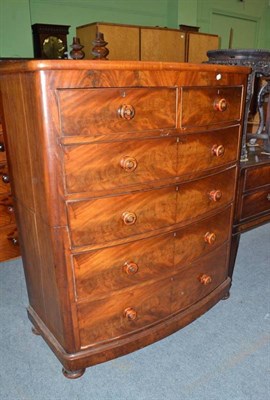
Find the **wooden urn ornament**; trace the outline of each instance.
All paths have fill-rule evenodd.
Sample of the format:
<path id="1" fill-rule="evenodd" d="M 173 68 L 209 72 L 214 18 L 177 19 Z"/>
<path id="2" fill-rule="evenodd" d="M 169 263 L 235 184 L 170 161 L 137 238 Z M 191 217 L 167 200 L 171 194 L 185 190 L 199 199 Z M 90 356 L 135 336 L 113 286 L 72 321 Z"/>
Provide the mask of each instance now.
<path id="1" fill-rule="evenodd" d="M 83 50 L 82 50 L 84 46 L 82 44 L 81 46 L 80 39 L 77 37 L 73 37 L 73 43 L 69 46 L 73 49 L 70 52 L 70 57 L 73 59 L 83 59 L 85 56 L 85 54 Z"/>
<path id="2" fill-rule="evenodd" d="M 109 43 L 104 40 L 104 34 L 100 32 L 98 32 L 97 31 L 95 40 L 92 43 L 94 46 L 92 50 L 93 58 L 94 59 L 102 59 L 106 60 L 108 59 L 107 57 L 109 53 L 109 51 L 106 47 L 106 45 Z"/>

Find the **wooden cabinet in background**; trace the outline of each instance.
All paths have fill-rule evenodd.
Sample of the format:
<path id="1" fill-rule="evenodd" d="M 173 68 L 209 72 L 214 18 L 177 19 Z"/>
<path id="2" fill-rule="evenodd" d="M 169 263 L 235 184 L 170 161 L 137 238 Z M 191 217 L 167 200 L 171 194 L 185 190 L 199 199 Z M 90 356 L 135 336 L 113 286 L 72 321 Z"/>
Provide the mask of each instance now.
<path id="1" fill-rule="evenodd" d="M 109 43 L 107 47 L 109 50 L 108 60 L 140 60 L 140 26 L 122 25 L 96 22 L 81 26 L 76 28 L 76 36 L 80 38 L 80 42 L 84 47 L 83 51 L 85 52 L 85 59 L 93 59 L 92 50 L 94 46 L 92 42 L 95 40 L 97 33 L 103 33 L 105 41 Z"/>
<path id="2" fill-rule="evenodd" d="M 93 59 L 92 53 L 93 43 L 97 33 L 103 33 L 105 41 L 108 42 L 107 48 L 109 49 L 108 60 L 114 60 L 159 61 L 170 62 L 187 62 L 200 63 L 207 60 L 207 51 L 213 49 L 219 49 L 219 36 L 195 32 L 182 31 L 178 29 L 156 27 L 116 24 L 96 22 L 82 26 L 76 27 L 76 34 L 84 46 L 85 56 L 86 59 Z"/>
<path id="3" fill-rule="evenodd" d="M 113 359 L 146 346 L 176 331 L 196 319 L 229 294 L 231 282 L 228 271 L 238 158 L 240 150 L 241 127 L 248 69 L 244 68 L 177 63 L 52 60 L 36 60 L 13 65 L 8 64 L 0 66 L 0 79 L 12 172 L 12 178 L 29 300 L 28 314 L 37 332 L 41 334 L 64 366 L 64 373 L 69 379 L 82 376 L 86 367 Z"/>
<path id="4" fill-rule="evenodd" d="M 2 124 L 0 119 L 0 262 L 20 256 L 20 252 L 18 242 L 18 235 L 17 228 L 15 222 L 15 217 L 13 201 L 12 199 L 10 185 L 10 177 L 9 172 L 7 167 L 6 152 L 5 144 L 3 135 L 3 131 Z"/>
<path id="5" fill-rule="evenodd" d="M 186 32 L 186 44 L 185 48 L 186 50 L 185 57 L 185 61 L 192 63 L 199 63 L 203 62 L 208 61 L 207 51 L 211 50 L 215 50 L 219 49 L 219 36 L 217 35 L 198 32 Z"/>

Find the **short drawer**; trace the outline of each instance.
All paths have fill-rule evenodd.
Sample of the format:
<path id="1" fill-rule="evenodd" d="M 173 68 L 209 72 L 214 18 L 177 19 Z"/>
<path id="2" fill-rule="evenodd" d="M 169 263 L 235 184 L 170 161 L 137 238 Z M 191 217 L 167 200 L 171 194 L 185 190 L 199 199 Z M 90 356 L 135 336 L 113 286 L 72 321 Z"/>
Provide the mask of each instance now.
<path id="1" fill-rule="evenodd" d="M 245 171 L 245 182 L 244 189 L 245 191 L 253 189 L 259 188 L 266 185 L 270 185 L 270 164 L 268 165 L 262 165 L 258 166 L 255 168 L 247 168 Z"/>
<path id="2" fill-rule="evenodd" d="M 181 90 L 181 99 L 182 97 L 180 124 L 181 128 L 188 128 L 212 125 L 223 123 L 236 122 L 240 121 L 241 117 L 242 91 L 243 90 L 242 86 L 237 86 L 235 87 L 217 87 L 213 88 L 205 87 L 183 87 Z"/>
<path id="3" fill-rule="evenodd" d="M 15 219 L 13 202 L 11 196 L 12 195 L 0 195 L 0 227 L 15 223 Z"/>
<path id="4" fill-rule="evenodd" d="M 177 138 L 149 139 L 143 140 L 77 145 L 69 145 L 64 147 L 64 156 L 66 188 L 68 193 L 109 190 L 110 189 L 122 189 L 132 185 L 151 182 L 201 171 L 208 170 L 236 161 L 238 157 L 238 150 L 239 126 L 217 130 L 213 132 L 205 132 L 197 134 L 183 135 Z"/>
<path id="5" fill-rule="evenodd" d="M 11 225 L 7 227 L 1 227 L 0 230 L 0 261 L 3 261 L 17 257 L 20 255 L 19 243 L 18 238 L 18 234 L 17 229 L 15 225 Z"/>
<path id="6" fill-rule="evenodd" d="M 81 343 L 81 348 L 97 343 L 102 342 L 123 336 L 144 329 L 169 317 L 171 314 L 182 310 L 206 296 L 223 282 L 227 277 L 227 246 L 225 245 L 198 261 L 185 267 L 178 274 L 173 274 L 169 277 L 149 283 L 144 283 L 134 288 L 125 290 L 104 298 L 90 302 L 82 302 L 77 305 L 79 328 Z"/>
<path id="7" fill-rule="evenodd" d="M 105 143 L 64 146 L 65 175 L 67 192 L 71 193 L 93 191 L 101 191 L 105 189 L 119 188 L 141 183 L 154 181 L 176 176 L 177 172 L 177 138 L 166 138 L 153 140 L 113 142 Z"/>
<path id="8" fill-rule="evenodd" d="M 263 213 L 268 212 L 270 212 L 270 185 L 269 185 L 262 190 L 259 190 L 250 194 L 244 195 L 242 198 L 242 208 L 241 219 L 244 219 L 250 217 L 256 216 Z"/>
<path id="9" fill-rule="evenodd" d="M 58 90 L 60 106 L 61 130 L 63 136 L 68 136 L 81 135 L 88 136 L 105 135 L 146 130 L 174 128 L 176 125 L 176 96 L 177 92 L 176 88 L 103 88 L 99 89 L 68 89 Z"/>
<path id="10" fill-rule="evenodd" d="M 0 133 L 0 163 L 6 161 L 6 153 L 4 141 L 3 135 L 4 134 Z M 1 124 L 0 126 L 0 131 L 1 129 Z"/>
<path id="11" fill-rule="evenodd" d="M 0 164 L 0 194 L 3 193 L 9 193 L 11 189 L 10 186 L 10 180 L 7 166 L 6 164 L 2 164 L 1 166 Z"/>
<path id="12" fill-rule="evenodd" d="M 90 200 L 76 201 L 71 201 L 67 203 L 68 218 L 71 232 L 71 238 L 73 246 L 82 246 L 90 244 L 97 244 L 125 238 L 162 228 L 186 221 L 190 221 L 227 205 L 233 200 L 234 194 L 236 168 L 231 168 L 221 173 L 212 175 L 208 177 L 179 185 L 175 185 L 160 189 L 152 190 L 125 195 L 100 198 L 94 198 Z"/>
<path id="13" fill-rule="evenodd" d="M 175 269 L 181 268 L 183 264 L 187 264 L 204 255 L 214 250 L 228 240 L 230 234 L 231 206 L 224 211 L 211 217 L 190 225 L 171 233 L 157 236 L 149 239 L 145 239 L 135 242 L 116 246 L 96 251 L 88 252 L 73 256 L 73 261 L 76 290 L 76 296 L 79 300 L 85 298 L 94 299 L 105 296 L 109 292 L 114 292 L 125 288 L 131 286 L 137 285 L 151 279 L 159 279 L 169 274 Z"/>

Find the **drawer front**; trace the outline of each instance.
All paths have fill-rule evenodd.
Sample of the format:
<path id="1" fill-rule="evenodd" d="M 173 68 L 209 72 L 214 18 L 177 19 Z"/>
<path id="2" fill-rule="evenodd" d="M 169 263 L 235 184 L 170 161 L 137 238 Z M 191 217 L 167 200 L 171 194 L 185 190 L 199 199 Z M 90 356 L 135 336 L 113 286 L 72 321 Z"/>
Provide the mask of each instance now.
<path id="1" fill-rule="evenodd" d="M 206 178 L 177 186 L 126 195 L 72 202 L 67 202 L 69 224 L 71 229 L 71 238 L 73 246 L 80 246 L 107 242 L 128 237 L 191 220 L 228 204 L 232 201 L 234 193 L 235 175 L 236 171 L 234 168 Z"/>
<path id="2" fill-rule="evenodd" d="M 109 292 L 114 292 L 121 289 L 139 284 L 151 279 L 156 279 L 164 277 L 172 272 L 175 267 L 179 269 L 183 265 L 191 262 L 197 258 L 214 250 L 226 241 L 229 237 L 230 231 L 231 207 L 216 215 L 168 234 L 162 235 L 149 239 L 140 240 L 136 242 L 81 254 L 73 256 L 73 260 L 76 290 L 76 295 L 79 300 L 85 298 L 93 299 L 105 296 Z"/>
<path id="3" fill-rule="evenodd" d="M 212 175 L 208 177 L 191 182 L 183 184 L 179 186 L 177 201 L 177 210 L 176 219 L 177 223 L 184 221 L 191 221 L 195 218 L 225 206 L 233 201 L 234 196 L 236 173 L 236 168 L 231 168 L 221 173 Z"/>
<path id="4" fill-rule="evenodd" d="M 171 279 L 167 278 L 150 284 L 145 284 L 131 290 L 124 291 L 103 299 L 91 302 L 77 304 L 78 315 L 79 331 L 81 343 L 81 347 L 85 347 L 94 343 L 102 342 L 117 337 L 125 335 L 144 328 L 165 318 L 171 314 L 171 296 L 172 286 Z"/>
<path id="5" fill-rule="evenodd" d="M 138 141 L 133 141 L 65 146 L 64 153 L 66 188 L 68 193 L 99 191 L 117 188 L 169 178 L 210 169 L 236 161 L 238 156 L 238 148 L 239 126 L 232 127 L 234 128 L 222 129 L 214 132 L 189 135 L 184 135 L 179 138 L 172 138 Z"/>
<path id="6" fill-rule="evenodd" d="M 79 303 L 77 307 L 80 337 L 82 347 L 86 347 L 92 344 L 101 342 L 126 335 L 139 330 L 144 329 L 151 325 L 159 322 L 168 317 L 174 312 L 181 310 L 198 301 L 208 294 L 223 282 L 227 277 L 227 268 L 226 263 L 227 246 L 223 246 L 202 259 L 187 267 L 171 277 L 150 283 L 142 284 L 137 287 L 117 293 L 105 298 L 96 301 Z"/>
<path id="7" fill-rule="evenodd" d="M 58 91 L 60 107 L 62 136 L 85 135 L 83 136 L 109 135 L 115 133 L 121 133 L 146 130 L 174 128 L 176 124 L 176 88 L 107 88 L 103 89 L 67 89 Z"/>
<path id="8" fill-rule="evenodd" d="M 15 225 L 10 225 L 12 226 L 5 227 L 1 227 L 0 230 L 0 261 L 4 261 L 13 258 L 18 257 L 20 254 L 17 229 Z"/>
<path id="9" fill-rule="evenodd" d="M 188 128 L 212 125 L 228 122 L 236 122 L 240 120 L 241 116 L 241 109 L 242 87 L 218 87 L 214 88 L 204 87 L 185 87 L 181 89 L 182 97 L 181 124 L 181 128 Z"/>
<path id="10" fill-rule="evenodd" d="M 259 166 L 256 168 L 250 168 L 245 170 L 245 181 L 244 190 L 256 189 L 262 186 L 269 185 L 270 183 L 270 163 L 269 165 Z"/>
<path id="11" fill-rule="evenodd" d="M 241 219 L 243 219 L 261 214 L 261 213 L 270 212 L 270 185 L 269 185 L 263 190 L 257 191 L 251 194 L 245 195 L 243 196 L 242 201 L 242 208 Z"/>
<path id="12" fill-rule="evenodd" d="M 10 195 L 0 195 L 0 227 L 15 223 L 15 219 L 14 208 L 12 199 Z"/>
<path id="13" fill-rule="evenodd" d="M 3 134 L 1 133 L 0 134 L 0 163 L 6 161 L 6 154 L 4 141 Z M 0 126 L 0 132 L 1 132 L 1 125 Z"/>
<path id="14" fill-rule="evenodd" d="M 169 226 L 175 223 L 176 203 L 176 198 L 177 194 L 175 186 L 167 188 L 126 195 L 94 199 L 88 201 L 68 202 L 68 212 L 69 224 L 71 228 L 71 238 L 74 246 L 80 246 L 107 242 L 154 230 L 165 226 Z"/>
<path id="15" fill-rule="evenodd" d="M 167 138 L 163 139 L 138 141 L 127 141 L 121 142 L 92 144 L 65 146 L 64 153 L 66 187 L 68 193 L 84 192 L 89 191 L 97 191 L 147 182 L 156 181 L 156 180 L 176 176 L 177 158 L 177 145 L 176 138 Z"/>
<path id="16" fill-rule="evenodd" d="M 239 149 L 238 141 L 240 133 L 240 126 L 236 126 L 225 129 L 218 130 L 213 132 L 205 132 L 197 134 L 184 135 L 179 138 L 178 160 L 178 176 L 179 176 L 193 172 L 197 172 L 207 170 L 234 162 L 238 159 Z"/>
<path id="17" fill-rule="evenodd" d="M 225 245 L 201 259 L 192 265 L 185 268 L 174 277 L 173 293 L 172 298 L 172 310 L 176 312 L 185 308 L 205 297 L 226 280 L 228 273 L 227 263 L 228 259 L 228 249 L 227 245 Z"/>
<path id="18" fill-rule="evenodd" d="M 11 189 L 10 188 L 10 184 L 9 182 L 10 180 L 8 171 L 7 166 L 6 164 L 2 164 L 4 165 L 0 165 L 0 194 L 3 193 L 9 193 Z"/>

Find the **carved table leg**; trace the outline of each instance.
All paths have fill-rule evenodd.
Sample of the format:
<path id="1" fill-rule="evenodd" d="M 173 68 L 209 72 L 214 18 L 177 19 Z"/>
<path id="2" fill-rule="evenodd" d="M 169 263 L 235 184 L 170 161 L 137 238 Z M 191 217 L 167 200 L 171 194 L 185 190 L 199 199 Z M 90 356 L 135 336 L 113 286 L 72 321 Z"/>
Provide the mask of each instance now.
<path id="1" fill-rule="evenodd" d="M 83 368 L 79 370 L 73 371 L 69 371 L 64 368 L 62 368 L 62 372 L 65 377 L 69 379 L 76 379 L 80 377 L 84 374 L 85 370 L 85 368 Z"/>

